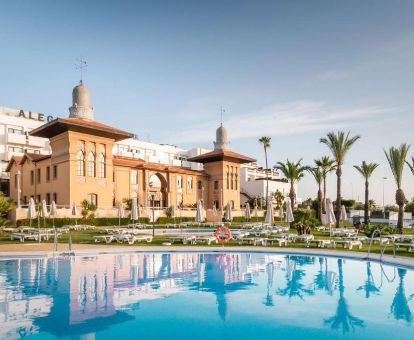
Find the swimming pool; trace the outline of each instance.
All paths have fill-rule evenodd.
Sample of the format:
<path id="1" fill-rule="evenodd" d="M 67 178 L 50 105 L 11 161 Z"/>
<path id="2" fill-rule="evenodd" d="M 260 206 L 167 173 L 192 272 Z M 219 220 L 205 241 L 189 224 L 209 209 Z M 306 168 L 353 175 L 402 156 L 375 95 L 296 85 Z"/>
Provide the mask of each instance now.
<path id="1" fill-rule="evenodd" d="M 413 311 L 414 305 L 414 271 L 377 263 L 329 257 L 254 253 L 139 253 L 5 260 L 0 260 L 0 339 L 28 336 L 37 339 L 61 338 L 102 339 L 118 338 L 167 339 L 252 339 L 256 338 L 317 339 L 380 339 L 385 338 L 414 339 Z"/>

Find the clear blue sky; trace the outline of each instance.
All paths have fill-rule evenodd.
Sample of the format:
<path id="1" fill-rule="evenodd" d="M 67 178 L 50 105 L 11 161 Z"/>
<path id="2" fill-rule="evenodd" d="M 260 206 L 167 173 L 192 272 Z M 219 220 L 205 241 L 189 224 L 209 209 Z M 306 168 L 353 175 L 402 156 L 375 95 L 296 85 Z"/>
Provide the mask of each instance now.
<path id="1" fill-rule="evenodd" d="M 1 1 L 0 8 L 0 106 L 22 108 L 47 114 L 67 116 L 71 98 L 71 90 L 80 78 L 74 66 L 77 57 L 82 54 L 88 61 L 89 69 L 84 79 L 92 94 L 96 119 L 136 133 L 144 140 L 188 147 L 200 146 L 211 147 L 216 127 L 219 123 L 219 107 L 226 108 L 224 123 L 228 128 L 233 149 L 263 160 L 263 152 L 257 140 L 262 135 L 272 136 L 270 164 L 288 158 L 295 160 L 302 157 L 307 164 L 329 151 L 317 141 L 329 130 L 341 128 L 360 134 L 362 138 L 348 156 L 343 178 L 345 197 L 363 200 L 363 180 L 351 166 L 364 160 L 382 163 L 372 179 L 372 195 L 377 202 L 382 203 L 382 177 L 386 175 L 386 200 L 393 203 L 395 187 L 381 148 L 406 142 L 413 144 L 410 154 L 414 154 L 413 122 L 414 118 L 414 0 L 338 1 L 146 1 L 16 1 Z M 301 183 L 299 195 L 304 198 L 314 195 L 316 187 L 308 175 Z M 409 199 L 414 196 L 414 177 L 405 169 L 404 188 Z M 332 197 L 335 192 L 334 177 L 330 179 L 329 193 Z"/>

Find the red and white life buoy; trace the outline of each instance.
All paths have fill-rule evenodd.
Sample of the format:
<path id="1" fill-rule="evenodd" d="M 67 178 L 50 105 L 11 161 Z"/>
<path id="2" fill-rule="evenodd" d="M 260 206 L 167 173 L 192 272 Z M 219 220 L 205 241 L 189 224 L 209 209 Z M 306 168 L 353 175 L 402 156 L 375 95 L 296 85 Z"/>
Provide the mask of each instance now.
<path id="1" fill-rule="evenodd" d="M 230 241 L 232 237 L 232 236 L 231 232 L 229 228 L 223 225 L 221 226 L 219 226 L 215 231 L 215 236 L 217 241 L 221 243 L 226 243 Z"/>

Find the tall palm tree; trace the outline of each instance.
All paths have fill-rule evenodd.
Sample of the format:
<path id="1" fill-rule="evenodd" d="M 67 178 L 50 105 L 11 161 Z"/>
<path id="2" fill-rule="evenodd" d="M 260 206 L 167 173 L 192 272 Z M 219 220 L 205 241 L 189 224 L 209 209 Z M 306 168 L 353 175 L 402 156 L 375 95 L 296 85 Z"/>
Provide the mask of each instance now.
<path id="1" fill-rule="evenodd" d="M 267 149 L 270 148 L 271 137 L 265 136 L 264 136 L 259 139 L 259 144 L 260 142 L 263 146 L 265 155 L 266 175 L 266 200 L 268 200 L 269 181 L 268 174 L 268 164 Z"/>
<path id="2" fill-rule="evenodd" d="M 398 214 L 398 221 L 397 225 L 401 230 L 403 226 L 403 219 L 405 199 L 405 195 L 401 187 L 401 184 L 403 175 L 403 171 L 407 155 L 410 145 L 403 142 L 398 148 L 394 147 L 390 147 L 388 151 L 384 150 L 387 159 L 394 177 L 397 186 L 396 197 L 395 195 L 396 202 L 399 207 Z"/>
<path id="3" fill-rule="evenodd" d="M 291 162 L 287 159 L 286 163 L 280 162 L 277 163 L 274 168 L 281 171 L 285 177 L 290 183 L 290 188 L 289 197 L 290 197 L 292 212 L 294 209 L 295 202 L 296 198 L 296 195 L 294 187 L 294 184 L 300 180 L 304 175 L 308 168 L 307 166 L 302 166 L 301 163 L 302 159 L 298 160 L 300 161 L 295 162 Z"/>
<path id="4" fill-rule="evenodd" d="M 368 224 L 369 204 L 369 179 L 374 171 L 379 165 L 380 164 L 374 163 L 366 163 L 364 160 L 360 166 L 354 165 L 354 168 L 364 177 L 365 181 L 365 194 L 364 215 L 364 224 L 366 225 Z"/>
<path id="5" fill-rule="evenodd" d="M 325 202 L 326 198 L 327 177 L 328 174 L 334 170 L 335 170 L 335 160 L 330 158 L 329 156 L 324 156 L 319 159 L 315 159 L 314 161 L 316 166 L 321 168 L 323 176 L 323 202 Z M 325 207 L 324 205 L 324 209 L 325 211 Z"/>
<path id="6" fill-rule="evenodd" d="M 337 133 L 333 132 L 328 133 L 326 137 L 320 139 L 320 142 L 328 146 L 332 153 L 336 165 L 337 185 L 336 212 L 336 225 L 338 229 L 340 225 L 341 201 L 341 182 L 342 168 L 344 161 L 346 155 L 352 146 L 360 137 L 359 135 L 354 136 L 350 137 L 350 132 L 338 131 Z"/>
<path id="7" fill-rule="evenodd" d="M 322 217 L 323 197 L 321 187 L 323 179 L 323 173 L 321 168 L 320 167 L 317 167 L 313 168 L 309 168 L 309 171 L 313 176 L 318 186 L 318 194 L 317 192 L 318 206 L 317 216 L 321 221 Z"/>

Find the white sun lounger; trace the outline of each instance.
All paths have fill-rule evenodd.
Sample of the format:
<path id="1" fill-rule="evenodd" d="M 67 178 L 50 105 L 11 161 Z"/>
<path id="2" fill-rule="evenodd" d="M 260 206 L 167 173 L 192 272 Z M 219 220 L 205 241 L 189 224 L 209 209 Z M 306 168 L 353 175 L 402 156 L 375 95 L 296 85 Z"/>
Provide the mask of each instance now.
<path id="1" fill-rule="evenodd" d="M 215 236 L 199 236 L 197 237 L 196 238 L 195 243 L 200 242 L 205 242 L 209 245 L 211 245 L 212 242 L 218 243 L 218 242 Z"/>

